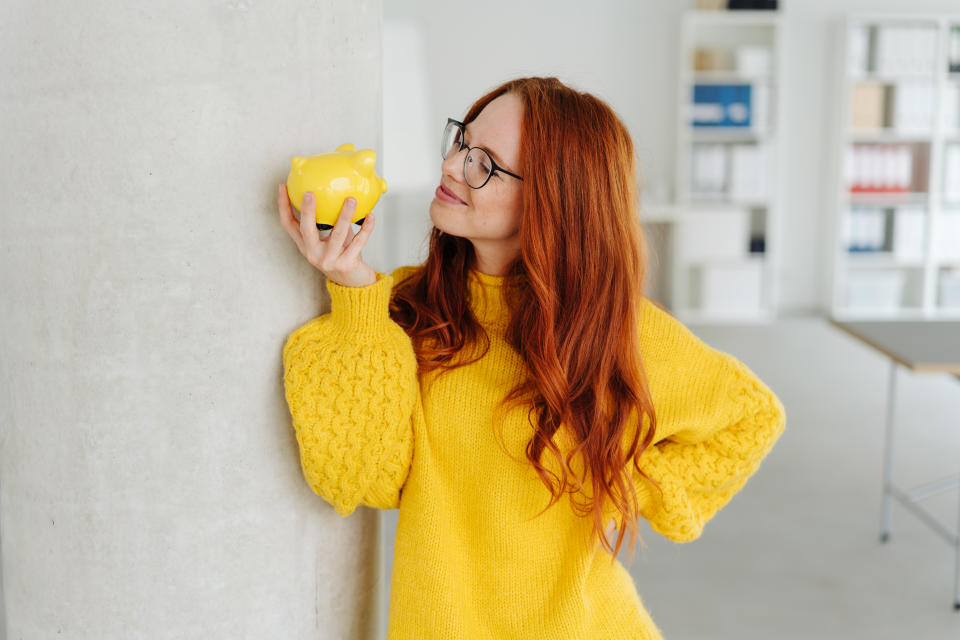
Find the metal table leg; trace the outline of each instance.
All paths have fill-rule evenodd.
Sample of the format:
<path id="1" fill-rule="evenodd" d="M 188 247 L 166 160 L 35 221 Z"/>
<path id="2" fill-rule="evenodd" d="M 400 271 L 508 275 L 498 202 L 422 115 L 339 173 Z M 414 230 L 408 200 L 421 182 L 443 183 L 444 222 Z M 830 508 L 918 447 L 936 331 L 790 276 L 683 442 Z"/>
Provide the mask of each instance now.
<path id="1" fill-rule="evenodd" d="M 894 405 L 895 401 L 897 362 L 891 359 L 891 363 L 888 386 L 886 430 L 884 450 L 881 528 L 880 542 L 884 543 L 889 540 L 890 532 L 890 516 L 892 497 L 892 483 L 891 479 L 892 467 L 893 433 Z"/>

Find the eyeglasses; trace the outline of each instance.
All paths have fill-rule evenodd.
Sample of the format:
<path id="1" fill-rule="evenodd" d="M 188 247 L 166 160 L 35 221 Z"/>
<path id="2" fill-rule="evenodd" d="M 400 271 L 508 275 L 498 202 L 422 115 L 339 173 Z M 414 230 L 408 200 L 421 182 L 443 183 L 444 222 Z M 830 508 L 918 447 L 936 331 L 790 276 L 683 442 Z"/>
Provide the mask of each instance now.
<path id="1" fill-rule="evenodd" d="M 464 123 L 448 118 L 441 141 L 441 155 L 444 160 L 451 153 L 455 154 L 466 148 L 467 152 L 464 162 L 464 177 L 466 182 L 471 188 L 478 189 L 484 186 L 495 171 L 500 171 L 515 178 L 522 180 L 520 176 L 509 171 L 500 166 L 495 162 L 487 151 L 480 147 L 469 147 L 464 144 Z"/>

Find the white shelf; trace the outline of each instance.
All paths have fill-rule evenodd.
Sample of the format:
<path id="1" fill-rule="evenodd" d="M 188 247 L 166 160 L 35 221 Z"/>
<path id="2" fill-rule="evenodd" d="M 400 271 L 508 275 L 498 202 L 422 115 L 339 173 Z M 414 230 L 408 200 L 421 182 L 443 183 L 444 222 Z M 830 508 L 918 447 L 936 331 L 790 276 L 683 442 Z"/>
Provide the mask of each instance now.
<path id="1" fill-rule="evenodd" d="M 892 206 L 905 205 L 925 205 L 929 200 L 929 194 L 922 192 L 851 192 L 845 191 L 840 198 L 849 204 L 862 205 Z"/>
<path id="2" fill-rule="evenodd" d="M 721 127 L 689 127 L 684 130 L 685 135 L 690 138 L 693 143 L 721 142 L 747 142 L 770 141 L 774 136 L 771 132 L 758 131 L 743 127 Z"/>
<path id="3" fill-rule="evenodd" d="M 672 234 L 670 307 L 677 317 L 689 322 L 769 322 L 774 319 L 777 302 L 776 280 L 778 249 L 775 239 L 780 217 L 778 124 L 782 121 L 780 94 L 782 63 L 780 29 L 782 15 L 777 11 L 707 11 L 690 9 L 683 14 L 679 46 L 677 151 L 675 177 L 676 202 L 671 210 Z M 750 126 L 696 126 L 692 125 L 693 86 L 710 84 L 751 85 Z M 695 51 L 700 47 L 728 49 L 727 55 L 703 55 L 704 60 L 746 61 L 748 72 L 732 69 L 694 69 Z M 709 191 L 693 191 L 693 149 L 708 149 L 698 145 L 713 145 L 714 160 L 704 166 L 707 174 L 698 169 L 699 183 Z M 760 60 L 755 51 L 733 52 L 741 46 L 766 49 L 769 61 Z M 738 121 L 733 109 L 725 113 L 732 122 Z M 731 177 L 730 166 L 737 166 L 739 173 Z M 750 251 L 762 246 L 763 252 Z"/>
<path id="4" fill-rule="evenodd" d="M 899 260 L 895 258 L 891 252 L 883 252 L 879 251 L 875 253 L 864 252 L 860 253 L 854 252 L 848 252 L 846 267 L 853 269 L 875 269 L 879 268 L 883 269 L 896 268 L 923 268 L 925 263 L 923 260 Z"/>
<path id="5" fill-rule="evenodd" d="M 833 162 L 826 168 L 832 203 L 830 312 L 834 317 L 846 319 L 927 319 L 960 317 L 960 308 L 942 304 L 939 288 L 952 289 L 957 281 L 948 272 L 960 259 L 940 258 L 935 255 L 933 232 L 952 205 L 944 201 L 944 148 L 960 131 L 946 122 L 948 91 L 958 91 L 953 83 L 960 75 L 949 72 L 947 44 L 951 25 L 960 26 L 960 14 L 910 14 L 850 13 L 839 26 L 839 49 L 846 57 L 837 65 L 836 88 L 838 99 L 832 114 L 831 135 L 837 145 Z M 890 126 L 866 130 L 851 128 L 852 89 L 859 83 L 870 82 L 892 85 L 918 82 L 930 85 L 934 101 L 929 130 L 902 131 Z M 930 72 L 882 73 L 852 69 L 854 44 L 864 26 L 872 29 L 871 42 L 876 43 L 876 27 L 929 27 L 934 40 L 929 42 L 933 68 Z M 848 182 L 847 152 L 852 146 L 873 144 L 914 145 L 912 192 L 850 192 Z M 875 221 L 877 236 L 882 219 L 882 251 L 848 252 L 845 235 L 853 221 L 848 219 L 855 207 L 885 211 Z M 901 222 L 910 225 L 897 232 L 900 206 L 914 210 Z M 863 64 L 873 54 L 875 63 L 879 50 L 871 52 L 861 49 L 856 61 Z M 897 258 L 896 239 L 911 243 L 901 248 L 910 259 Z M 881 114 L 873 108 L 862 112 L 866 115 Z M 892 93 L 894 108 L 898 108 L 895 88 Z M 885 124 L 892 123 L 892 114 L 886 113 Z M 896 57 L 898 49 L 887 49 Z"/>
<path id="6" fill-rule="evenodd" d="M 775 78 L 769 75 L 752 75 L 730 70 L 696 70 L 691 72 L 694 81 L 701 84 L 721 83 L 724 84 L 742 84 L 761 83 L 772 84 L 775 82 Z"/>
<path id="7" fill-rule="evenodd" d="M 935 136 L 934 131 L 924 132 L 907 132 L 889 128 L 882 128 L 871 130 L 861 130 L 851 129 L 848 133 L 851 142 L 860 143 L 909 143 L 914 142 L 929 143 Z"/>

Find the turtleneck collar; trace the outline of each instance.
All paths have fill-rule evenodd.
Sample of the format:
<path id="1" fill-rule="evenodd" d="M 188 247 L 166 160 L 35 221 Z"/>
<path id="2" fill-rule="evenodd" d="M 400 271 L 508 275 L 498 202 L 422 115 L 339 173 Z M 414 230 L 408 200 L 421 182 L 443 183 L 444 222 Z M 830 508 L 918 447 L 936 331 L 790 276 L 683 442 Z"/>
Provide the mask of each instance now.
<path id="1" fill-rule="evenodd" d="M 507 276 L 498 276 L 482 273 L 471 268 L 468 272 L 468 286 L 471 308 L 480 323 L 488 328 L 505 328 L 509 322 L 509 309 L 503 297 L 504 290 L 507 280 Z"/>

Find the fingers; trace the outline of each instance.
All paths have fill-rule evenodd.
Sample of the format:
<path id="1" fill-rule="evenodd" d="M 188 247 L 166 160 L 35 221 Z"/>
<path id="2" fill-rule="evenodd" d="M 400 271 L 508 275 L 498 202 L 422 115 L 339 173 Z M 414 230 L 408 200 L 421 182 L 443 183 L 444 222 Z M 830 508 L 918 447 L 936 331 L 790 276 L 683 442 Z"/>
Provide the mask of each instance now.
<path id="1" fill-rule="evenodd" d="M 317 227 L 316 219 L 315 198 L 312 192 L 308 191 L 304 193 L 301 207 L 300 226 L 300 232 L 304 245 L 309 248 L 313 248 L 320 244 L 319 230 Z"/>
<path id="2" fill-rule="evenodd" d="M 280 184 L 278 192 L 278 209 L 282 225 L 300 249 L 302 252 L 303 248 L 302 239 L 299 230 L 298 223 L 293 214 L 286 185 Z"/>
<path id="3" fill-rule="evenodd" d="M 327 238 L 334 247 L 345 247 L 348 241 L 348 232 L 352 230 L 352 219 L 357 207 L 357 202 L 355 198 L 350 197 L 345 200 L 343 204 L 338 218 L 331 233 Z"/>
<path id="4" fill-rule="evenodd" d="M 361 251 L 372 232 L 375 220 L 375 214 L 371 211 L 365 218 L 360 230 L 351 240 L 349 246 L 344 252 L 344 258 L 348 260 L 348 263 L 359 257 Z"/>
<path id="5" fill-rule="evenodd" d="M 294 241 L 302 254 L 315 266 L 319 265 L 331 248 L 335 248 L 336 257 L 333 253 L 325 257 L 351 260 L 359 255 L 371 233 L 376 219 L 372 212 L 367 215 L 358 233 L 352 234 L 352 220 L 357 208 L 356 198 L 347 198 L 344 202 L 335 225 L 328 235 L 322 238 L 316 223 L 316 199 L 313 193 L 308 191 L 304 195 L 301 207 L 299 223 L 295 218 L 286 185 L 280 184 L 278 190 L 278 208 L 282 225 Z"/>

